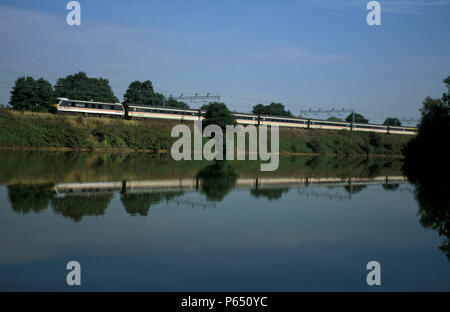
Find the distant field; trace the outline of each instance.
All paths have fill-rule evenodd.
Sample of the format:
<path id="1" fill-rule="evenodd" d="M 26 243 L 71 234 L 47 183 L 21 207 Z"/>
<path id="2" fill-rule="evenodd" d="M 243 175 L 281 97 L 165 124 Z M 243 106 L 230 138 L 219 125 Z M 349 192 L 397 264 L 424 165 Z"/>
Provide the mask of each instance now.
<path id="1" fill-rule="evenodd" d="M 162 120 L 127 120 L 96 117 L 89 117 L 61 115 L 54 115 L 45 113 L 18 112 L 1 109 L 0 114 L 0 148 L 16 149 L 103 150 L 132 151 L 169 151 L 176 138 L 170 138 L 171 128 L 178 122 Z M 412 138 L 409 136 L 345 131 L 285 128 L 280 128 L 280 152 L 287 154 L 353 155 L 401 155 L 403 147 Z"/>

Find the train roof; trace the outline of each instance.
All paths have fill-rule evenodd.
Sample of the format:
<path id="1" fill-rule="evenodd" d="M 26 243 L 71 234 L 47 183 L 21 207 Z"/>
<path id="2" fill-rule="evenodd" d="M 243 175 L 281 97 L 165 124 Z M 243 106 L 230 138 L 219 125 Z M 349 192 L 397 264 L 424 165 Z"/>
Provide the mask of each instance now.
<path id="1" fill-rule="evenodd" d="M 120 103 L 102 102 L 86 100 L 78 100 L 70 99 L 63 97 L 58 97 L 57 100 L 62 100 L 74 102 L 92 103 L 97 104 L 117 105 L 121 105 L 122 107 L 122 104 Z"/>
<path id="2" fill-rule="evenodd" d="M 148 108 L 151 109 L 169 109 L 173 110 L 192 111 L 197 112 L 199 111 L 198 109 L 188 108 L 184 108 L 169 106 L 148 105 L 143 104 L 127 104 L 128 107 Z"/>

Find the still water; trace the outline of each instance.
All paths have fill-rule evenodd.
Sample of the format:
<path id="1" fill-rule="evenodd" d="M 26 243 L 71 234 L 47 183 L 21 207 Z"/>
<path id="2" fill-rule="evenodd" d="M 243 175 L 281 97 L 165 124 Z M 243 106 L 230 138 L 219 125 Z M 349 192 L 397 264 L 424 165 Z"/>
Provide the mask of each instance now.
<path id="1" fill-rule="evenodd" d="M 450 290 L 450 271 L 448 239 L 449 211 L 430 208 L 425 198 L 403 175 L 401 161 L 389 159 L 327 158 L 296 157 L 282 158 L 277 172 L 259 172 L 259 164 L 245 161 L 216 165 L 206 162 L 175 162 L 167 157 L 144 154 L 115 154 L 36 152 L 0 152 L 0 291 L 42 290 L 71 291 L 76 290 L 99 291 L 105 290 L 174 291 L 299 291 Z M 66 284 L 66 265 L 71 259 L 81 263 L 82 285 L 74 289 Z M 373 259 L 381 264 L 381 286 L 368 286 L 366 282 L 366 264 Z"/>

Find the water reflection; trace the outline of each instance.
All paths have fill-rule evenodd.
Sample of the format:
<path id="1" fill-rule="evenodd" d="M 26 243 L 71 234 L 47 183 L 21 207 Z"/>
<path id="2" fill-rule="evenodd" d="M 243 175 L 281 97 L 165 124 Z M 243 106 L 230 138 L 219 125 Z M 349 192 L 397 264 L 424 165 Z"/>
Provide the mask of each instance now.
<path id="1" fill-rule="evenodd" d="M 12 208 L 15 212 L 25 214 L 32 212 L 38 213 L 46 209 L 50 200 L 52 197 L 52 184 L 33 185 L 8 185 L 8 197 Z"/>
<path id="2" fill-rule="evenodd" d="M 404 168 L 405 173 L 411 181 L 415 187 L 415 198 L 419 204 L 419 209 L 418 213 L 420 223 L 423 227 L 435 230 L 439 235 L 444 237 L 444 239 L 438 248 L 444 253 L 450 262 L 450 182 L 447 175 L 440 172 L 430 171 L 423 172 L 423 168 L 416 168 L 408 166 Z M 433 167 L 438 167 L 435 163 Z"/>
<path id="3" fill-rule="evenodd" d="M 218 161 L 211 165 L 206 167 L 200 170 L 197 175 L 197 178 L 200 179 L 201 191 L 209 200 L 214 201 L 222 201 L 224 198 L 234 187 L 238 178 L 238 176 L 233 166 L 229 162 L 225 161 Z"/>
<path id="4" fill-rule="evenodd" d="M 280 200 L 283 195 L 283 194 L 288 192 L 289 190 L 288 188 L 284 188 L 266 189 L 260 189 L 257 186 L 255 189 L 250 190 L 251 195 L 257 198 L 261 197 L 265 198 L 269 200 Z"/>
<path id="5" fill-rule="evenodd" d="M 396 191 L 399 187 L 401 185 L 397 184 L 384 184 L 382 185 L 383 189 L 384 189 L 388 191 Z"/>
<path id="6" fill-rule="evenodd" d="M 104 194 L 102 195 L 71 196 L 59 198 L 61 197 L 53 197 L 51 201 L 52 206 L 55 213 L 69 218 L 75 222 L 81 221 L 84 216 L 99 216 L 104 215 L 107 208 L 113 196 L 112 194 Z"/>
<path id="7" fill-rule="evenodd" d="M 84 216 L 103 216 L 114 194 L 118 194 L 125 211 L 131 216 L 147 216 L 152 205 L 165 201 L 169 202 L 189 191 L 199 191 L 209 201 L 220 202 L 235 188 L 247 188 L 252 196 L 273 201 L 279 200 L 292 188 L 303 188 L 297 193 L 318 196 L 313 191 L 303 191 L 315 185 L 341 186 L 350 196 L 364 191 L 369 184 L 379 184 L 387 191 L 398 191 L 401 184 L 407 183 L 407 179 L 403 177 L 402 162 L 394 159 L 346 159 L 319 157 L 297 157 L 281 158 L 280 169 L 272 173 L 265 173 L 258 170 L 260 164 L 253 162 L 221 162 L 209 163 L 204 161 L 196 162 L 174 162 L 170 158 L 159 155 L 137 154 L 53 153 L 31 152 L 1 152 L 0 157 L 0 182 L 7 184 L 8 198 L 14 211 L 21 214 L 40 213 L 50 206 L 56 214 L 69 218 L 75 222 L 81 221 Z M 406 172 L 416 186 L 415 196 L 420 206 L 419 212 L 420 222 L 424 227 L 433 229 L 446 238 L 440 249 L 450 258 L 450 202 L 447 181 L 441 180 L 437 183 L 417 179 L 412 171 Z M 334 198 L 342 198 L 342 195 L 335 196 L 330 193 L 319 195 Z"/>
<path id="8" fill-rule="evenodd" d="M 213 290 L 230 290 L 237 281 L 243 290 L 338 290 L 365 287 L 365 275 L 361 284 L 361 275 L 368 260 L 377 258 L 385 264 L 386 276 L 400 278 L 385 284 L 401 290 L 414 285 L 422 286 L 445 278 L 447 261 L 437 246 L 449 257 L 449 194 L 441 184 L 415 183 L 415 199 L 420 206 L 418 216 L 413 194 L 414 189 L 403 174 L 401 161 L 393 159 L 372 159 L 320 157 L 280 157 L 280 168 L 275 172 L 259 172 L 259 163 L 242 161 L 217 163 L 202 161 L 181 163 L 160 155 L 137 154 L 55 153 L 0 153 L 0 185 L 0 194 L 3 206 L 0 228 L 3 232 L 2 249 L 11 251 L 0 256 L 0 272 L 4 288 L 11 289 L 8 283 L 26 279 L 27 273 L 40 263 L 49 264 L 44 278 L 36 277 L 36 289 L 40 289 L 44 280 L 60 281 L 60 267 L 51 261 L 64 261 L 76 256 L 92 270 L 105 272 L 96 280 L 89 280 L 88 286 L 103 290 L 116 284 L 119 291 L 124 289 L 107 278 L 112 270 L 137 290 L 208 290 L 214 275 Z M 332 276 L 322 273 L 331 263 L 336 269 Z M 58 269 L 52 280 L 48 274 L 53 267 Z M 152 276 L 152 285 L 147 284 L 146 276 Z M 410 283 L 412 274 L 420 282 Z M 23 289 L 34 288 L 27 282 Z M 60 289 L 58 283 L 48 289 Z M 434 230 L 424 232 L 423 226 Z M 436 233 L 444 237 L 443 243 Z M 423 262 L 431 265 L 422 268 Z"/>
<path id="9" fill-rule="evenodd" d="M 123 193 L 121 196 L 121 201 L 127 213 L 134 216 L 137 215 L 143 216 L 147 216 L 150 208 L 152 204 L 157 204 L 164 200 L 169 201 L 183 194 L 183 192 L 160 192 L 156 193 Z"/>
<path id="10" fill-rule="evenodd" d="M 120 201 L 128 215 L 139 216 L 147 216 L 152 205 L 164 202 L 170 202 L 188 192 L 198 192 L 204 195 L 207 201 L 220 202 L 234 189 L 248 189 L 251 196 L 272 201 L 279 200 L 293 188 L 297 188 L 298 195 L 302 194 L 334 198 L 342 198 L 341 194 L 336 197 L 330 192 L 337 187 L 342 187 L 349 195 L 361 193 L 370 184 L 381 184 L 385 190 L 397 190 L 399 185 L 408 182 L 401 174 L 401 164 L 391 160 L 354 159 L 350 164 L 344 159 L 312 157 L 296 158 L 281 158 L 280 171 L 269 173 L 260 172 L 253 162 L 234 162 L 224 161 L 212 163 L 204 162 L 190 162 L 188 167 L 179 167 L 179 163 L 160 156 L 140 154 L 24 153 L 1 153 L 0 159 L 9 165 L 13 162 L 17 169 L 2 172 L 0 179 L 20 183 L 12 183 L 7 186 L 9 200 L 13 211 L 24 214 L 31 212 L 38 213 L 43 211 L 50 205 L 54 212 L 75 222 L 79 222 L 86 216 L 103 216 L 115 194 L 120 197 Z M 315 186 L 327 186 L 331 191 L 320 195 L 311 191 Z"/>

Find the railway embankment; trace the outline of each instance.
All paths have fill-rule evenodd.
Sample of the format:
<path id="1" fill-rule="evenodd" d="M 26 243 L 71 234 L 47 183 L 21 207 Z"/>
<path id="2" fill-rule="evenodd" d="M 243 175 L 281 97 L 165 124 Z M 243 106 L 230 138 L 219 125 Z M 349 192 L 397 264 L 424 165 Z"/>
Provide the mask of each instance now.
<path id="1" fill-rule="evenodd" d="M 171 138 L 171 129 L 177 122 L 152 119 L 153 120 L 127 120 L 97 117 L 89 117 L 40 113 L 22 112 L 0 109 L 0 149 L 24 149 L 59 150 L 118 151 L 128 152 L 132 151 L 153 152 L 169 151 L 176 138 Z M 280 128 L 280 152 L 284 154 L 333 155 L 342 155 L 401 156 L 403 148 L 411 139 L 410 135 L 380 134 L 376 133 L 310 129 Z"/>

